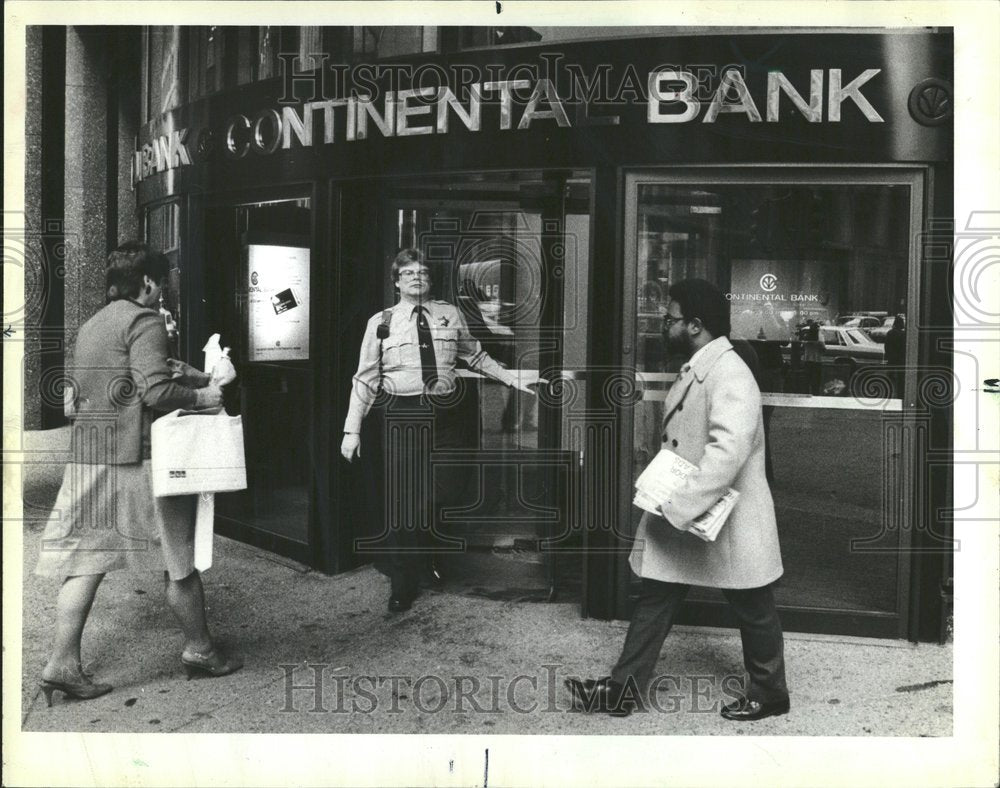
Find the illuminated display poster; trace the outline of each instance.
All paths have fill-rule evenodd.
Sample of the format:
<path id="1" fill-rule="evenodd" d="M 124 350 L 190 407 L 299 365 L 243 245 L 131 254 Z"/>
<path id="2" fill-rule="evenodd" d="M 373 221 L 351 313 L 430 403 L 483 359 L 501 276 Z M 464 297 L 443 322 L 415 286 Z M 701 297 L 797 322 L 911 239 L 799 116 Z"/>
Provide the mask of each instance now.
<path id="1" fill-rule="evenodd" d="M 734 260 L 732 264 L 731 292 L 725 293 L 731 309 L 732 336 L 746 339 L 762 339 L 786 342 L 796 337 L 796 327 L 811 318 L 821 324 L 831 324 L 838 313 L 838 294 L 842 287 L 843 273 L 838 267 L 818 261 L 806 260 Z"/>
<path id="2" fill-rule="evenodd" d="M 309 359 L 310 317 L 310 250 L 306 248 L 268 245 L 249 245 L 247 278 L 249 331 L 249 360 L 253 362 L 272 361 L 305 360 Z"/>

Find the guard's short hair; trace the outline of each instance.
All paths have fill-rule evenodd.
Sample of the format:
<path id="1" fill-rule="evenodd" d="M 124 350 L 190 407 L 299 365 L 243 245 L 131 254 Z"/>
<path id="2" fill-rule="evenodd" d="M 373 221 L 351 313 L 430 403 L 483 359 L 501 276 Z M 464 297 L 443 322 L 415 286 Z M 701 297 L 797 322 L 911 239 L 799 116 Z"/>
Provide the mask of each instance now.
<path id="1" fill-rule="evenodd" d="M 678 304 L 685 321 L 699 319 L 706 330 L 715 338 L 729 335 L 731 329 L 730 316 L 730 307 L 721 290 L 715 284 L 703 279 L 686 279 L 675 283 L 669 289 L 669 297 Z"/>
<path id="2" fill-rule="evenodd" d="M 153 249 L 147 244 L 129 240 L 108 255 L 106 274 L 107 299 L 111 301 L 128 298 L 134 299 L 138 297 L 143 287 L 144 277 L 147 276 L 156 283 L 167 278 L 169 271 L 169 261 L 163 253 Z"/>
<path id="3" fill-rule="evenodd" d="M 393 282 L 398 282 L 400 275 L 400 270 L 404 267 L 414 264 L 419 264 L 429 268 L 426 263 L 423 255 L 419 250 L 412 248 L 404 248 L 398 252 L 392 264 L 390 271 Z"/>

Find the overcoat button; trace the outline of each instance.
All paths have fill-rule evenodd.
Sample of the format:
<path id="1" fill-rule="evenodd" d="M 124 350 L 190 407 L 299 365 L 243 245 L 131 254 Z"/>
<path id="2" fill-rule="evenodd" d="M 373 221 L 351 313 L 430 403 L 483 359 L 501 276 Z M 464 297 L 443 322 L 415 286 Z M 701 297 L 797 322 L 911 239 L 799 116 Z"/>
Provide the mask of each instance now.
<path id="1" fill-rule="evenodd" d="M 677 411 L 682 411 L 683 409 L 683 405 L 681 404 L 680 403 L 677 407 Z"/>
<path id="2" fill-rule="evenodd" d="M 673 447 L 677 447 L 678 446 L 678 442 L 677 439 L 673 439 L 672 441 L 672 445 Z"/>
<path id="3" fill-rule="evenodd" d="M 667 434 L 665 432 L 662 436 L 662 440 L 664 443 L 667 442 L 668 438 Z"/>

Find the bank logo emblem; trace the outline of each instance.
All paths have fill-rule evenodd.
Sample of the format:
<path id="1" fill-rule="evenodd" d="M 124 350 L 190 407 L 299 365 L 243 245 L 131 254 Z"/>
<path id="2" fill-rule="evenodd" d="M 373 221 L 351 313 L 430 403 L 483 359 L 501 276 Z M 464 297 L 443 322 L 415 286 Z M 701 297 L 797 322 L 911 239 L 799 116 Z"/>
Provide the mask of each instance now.
<path id="1" fill-rule="evenodd" d="M 773 292 L 777 286 L 777 278 L 775 274 L 767 273 L 760 278 L 759 283 L 761 289 L 766 292 Z"/>
<path id="2" fill-rule="evenodd" d="M 259 278 L 258 273 L 254 270 L 251 274 L 251 281 L 252 285 L 256 286 L 258 284 Z"/>
<path id="3" fill-rule="evenodd" d="M 911 90 L 908 100 L 908 108 L 911 115 L 919 124 L 926 126 L 939 126 L 950 120 L 953 114 L 952 86 L 947 82 L 936 78 L 929 78 L 920 82 Z"/>

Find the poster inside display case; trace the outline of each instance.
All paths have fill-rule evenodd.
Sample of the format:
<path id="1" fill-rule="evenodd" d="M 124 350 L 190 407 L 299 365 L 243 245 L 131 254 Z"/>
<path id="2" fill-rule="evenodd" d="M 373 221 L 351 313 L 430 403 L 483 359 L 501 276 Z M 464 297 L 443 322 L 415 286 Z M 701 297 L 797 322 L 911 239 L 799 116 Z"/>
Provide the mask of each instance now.
<path id="1" fill-rule="evenodd" d="M 252 244 L 248 247 L 247 275 L 249 362 L 307 360 L 309 356 L 310 324 L 310 249 L 301 247 Z"/>
<path id="2" fill-rule="evenodd" d="M 843 287 L 843 267 L 815 260 L 763 260 L 745 259 L 732 261 L 730 292 L 725 293 L 731 307 L 732 335 L 741 338 L 787 342 L 797 337 L 797 328 L 812 319 L 821 325 L 832 324 L 839 311 L 839 295 Z"/>

